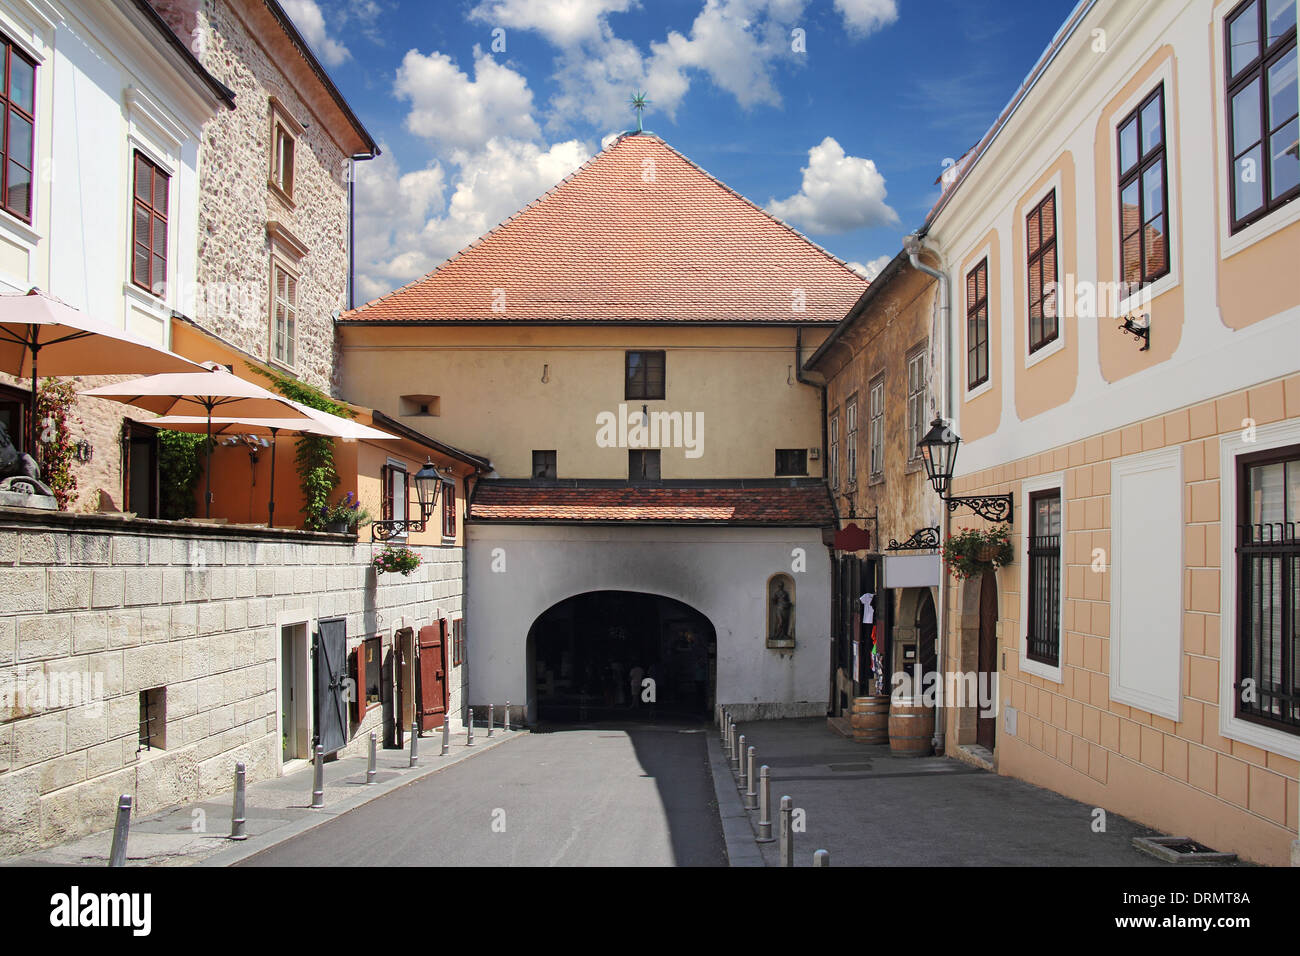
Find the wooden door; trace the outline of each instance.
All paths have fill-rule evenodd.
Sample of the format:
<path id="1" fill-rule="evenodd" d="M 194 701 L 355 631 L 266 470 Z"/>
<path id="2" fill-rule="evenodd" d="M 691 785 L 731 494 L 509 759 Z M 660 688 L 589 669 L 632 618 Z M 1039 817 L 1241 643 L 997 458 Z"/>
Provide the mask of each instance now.
<path id="1" fill-rule="evenodd" d="M 993 573 L 987 572 L 982 575 L 980 599 L 978 650 L 978 671 L 980 684 L 989 688 L 990 693 L 997 693 L 994 678 L 997 672 L 997 652 L 996 625 L 998 617 L 996 578 Z M 996 730 L 996 716 L 984 716 L 982 708 L 977 723 L 977 743 L 991 750 L 995 748 Z"/>
<path id="2" fill-rule="evenodd" d="M 420 727 L 424 732 L 442 727 L 446 716 L 447 704 L 446 664 L 447 619 L 443 617 L 434 625 L 422 627 L 419 632 L 419 672 Z"/>

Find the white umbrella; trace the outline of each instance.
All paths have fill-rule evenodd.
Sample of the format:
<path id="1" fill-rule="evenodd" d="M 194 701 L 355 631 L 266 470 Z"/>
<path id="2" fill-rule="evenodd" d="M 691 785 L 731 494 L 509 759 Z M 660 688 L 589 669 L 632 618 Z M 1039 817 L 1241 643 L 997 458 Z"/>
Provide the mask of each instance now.
<path id="1" fill-rule="evenodd" d="M 217 434 L 259 434 L 264 431 L 271 434 L 271 466 L 268 511 L 268 527 L 273 527 L 275 483 L 275 458 L 277 435 L 281 431 L 297 434 L 310 434 L 349 440 L 354 429 L 363 429 L 370 434 L 356 435 L 352 437 L 397 440 L 396 436 L 316 410 L 309 410 L 327 419 L 319 421 L 314 418 L 242 419 L 221 417 L 209 419 L 198 416 L 168 416 L 147 421 L 147 425 L 187 431 L 196 431 L 206 424 Z M 309 407 L 290 402 L 305 411 Z M 341 426 L 354 426 L 353 430 Z"/>
<path id="2" fill-rule="evenodd" d="M 163 415 L 193 415 L 201 411 L 207 426 L 207 456 L 205 501 L 207 517 L 211 517 L 211 442 L 213 411 L 220 407 L 223 417 L 254 418 L 283 418 L 297 411 L 287 399 L 231 373 L 221 366 L 213 365 L 204 372 L 161 374 L 86 390 L 79 394 L 119 401 Z"/>
<path id="3" fill-rule="evenodd" d="M 397 440 L 397 436 L 346 418 L 339 416 L 290 400 L 290 404 L 303 415 L 330 429 L 328 434 L 346 441 L 374 439 L 390 439 Z"/>
<path id="4" fill-rule="evenodd" d="M 26 442 L 29 453 L 34 452 L 39 361 L 43 374 L 57 376 L 115 374 L 144 374 L 199 370 L 201 366 L 159 347 L 136 334 L 91 316 L 43 293 L 34 290 L 27 295 L 0 295 L 0 370 L 20 378 L 30 376 L 32 383 L 30 402 L 31 426 Z"/>

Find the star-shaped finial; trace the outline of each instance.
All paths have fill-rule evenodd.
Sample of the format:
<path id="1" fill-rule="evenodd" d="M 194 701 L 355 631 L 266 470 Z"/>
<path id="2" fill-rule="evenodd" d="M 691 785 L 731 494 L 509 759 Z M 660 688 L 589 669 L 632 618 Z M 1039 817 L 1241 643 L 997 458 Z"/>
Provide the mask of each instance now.
<path id="1" fill-rule="evenodd" d="M 641 91 L 634 94 L 631 99 L 630 104 L 637 113 L 637 133 L 642 132 L 642 113 L 649 103 L 645 92 Z"/>

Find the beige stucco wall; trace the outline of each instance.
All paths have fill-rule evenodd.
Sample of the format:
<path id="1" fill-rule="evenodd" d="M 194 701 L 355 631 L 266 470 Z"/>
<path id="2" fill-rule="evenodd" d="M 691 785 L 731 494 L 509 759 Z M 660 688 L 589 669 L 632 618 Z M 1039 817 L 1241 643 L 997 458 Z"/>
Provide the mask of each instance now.
<path id="1" fill-rule="evenodd" d="M 955 481 L 955 494 L 1014 493 L 1017 514 L 1012 538 L 1017 563 L 998 572 L 999 711 L 996 750 L 997 770 L 1130 817 L 1169 834 L 1183 835 L 1261 863 L 1286 865 L 1297 829 L 1300 762 L 1220 735 L 1220 667 L 1234 664 L 1220 661 L 1221 614 L 1235 614 L 1234 607 L 1221 607 L 1220 577 L 1231 558 L 1220 546 L 1220 439 L 1241 432 L 1243 420 L 1252 418 L 1258 426 L 1300 419 L 1300 375 L 1292 375 L 975 473 Z M 1176 721 L 1110 700 L 1111 557 L 1103 570 L 1094 570 L 1095 548 L 1111 556 L 1111 469 L 1114 458 L 1170 447 L 1181 449 L 1184 484 L 1182 720 Z M 1028 498 L 1021 485 L 1027 479 L 1059 471 L 1066 475 L 1062 494 L 1067 524 L 1061 683 L 1021 670 L 1021 582 Z M 973 670 L 980 581 L 970 583 L 950 582 L 945 656 L 948 670 Z M 947 728 L 955 745 L 974 741 L 974 712 L 950 708 Z M 1002 708 L 1008 704 L 1018 712 L 1016 734 L 1008 734 Z M 1170 546 L 1171 561 L 1178 553 L 1177 541 Z"/>
<path id="2" fill-rule="evenodd" d="M 556 450 L 559 478 L 627 478 L 628 448 L 597 446 L 597 416 L 626 404 L 628 413 L 667 411 L 702 415 L 703 427 L 699 457 L 687 457 L 686 447 L 665 447 L 662 453 L 662 478 L 774 477 L 776 448 L 819 448 L 821 434 L 818 390 L 796 382 L 796 334 L 793 328 L 718 327 L 469 326 L 340 327 L 342 391 L 354 402 L 379 409 L 448 443 L 491 457 L 500 477 L 530 478 L 532 450 Z M 666 350 L 666 399 L 646 402 L 624 399 L 624 351 L 631 349 Z M 401 395 L 432 394 L 439 398 L 439 416 L 401 416 Z M 804 334 L 804 358 L 824 339 L 824 328 Z M 809 475 L 820 476 L 820 461 L 809 461 Z"/>

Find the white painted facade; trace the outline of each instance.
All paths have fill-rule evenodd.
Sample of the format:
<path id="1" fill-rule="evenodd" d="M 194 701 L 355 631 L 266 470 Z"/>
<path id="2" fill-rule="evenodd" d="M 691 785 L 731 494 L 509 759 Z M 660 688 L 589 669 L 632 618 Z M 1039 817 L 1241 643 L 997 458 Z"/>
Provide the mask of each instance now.
<path id="1" fill-rule="evenodd" d="M 1001 424 L 991 436 L 963 441 L 954 474 L 962 476 L 1130 424 L 1137 418 L 1167 412 L 1297 371 L 1298 305 L 1241 330 L 1230 329 L 1221 319 L 1217 264 L 1300 219 L 1300 203 L 1294 203 L 1233 236 L 1228 234 L 1227 191 L 1214 178 L 1226 150 L 1222 76 L 1223 15 L 1232 5 L 1211 12 L 1201 3 L 1096 1 L 1051 63 L 1051 81 L 1035 85 L 929 229 L 926 245 L 940 256 L 953 293 L 949 335 L 953 358 L 947 365 L 955 431 L 963 436 L 962 403 L 991 387 L 1001 396 Z M 1150 288 L 1156 297 L 1181 285 L 1187 314 L 1174 357 L 1138 374 L 1108 383 L 1100 370 L 1097 322 L 1103 335 L 1120 336 L 1114 319 L 1062 317 L 1062 330 L 1073 324 L 1079 378 L 1070 401 L 1022 421 L 1017 415 L 1014 370 L 1042 360 L 1038 353 L 1026 358 L 997 316 L 990 317 L 990 348 L 1000 352 L 1002 373 L 977 392 L 966 393 L 965 355 L 961 351 L 965 293 L 963 267 L 982 246 L 991 227 L 1003 239 L 998 274 L 988 276 L 1007 308 L 1015 274 L 1025 268 L 1010 244 L 1022 196 L 1066 150 L 1075 166 L 1074 235 L 1059 235 L 1061 263 L 1067 242 L 1076 245 L 1076 276 L 1061 275 L 1062 303 L 1067 287 L 1097 279 L 1097 164 L 1094 149 L 1099 109 L 1131 81 L 1135 69 L 1167 45 L 1173 48 L 1177 63 L 1157 71 L 1142 93 L 1163 80 L 1169 93 L 1165 102 L 1170 174 L 1170 273 Z M 1139 302 L 1121 301 L 1121 311 L 1141 310 Z"/>
<path id="2" fill-rule="evenodd" d="M 623 528 L 610 526 L 469 524 L 466 599 L 469 706 L 527 701 L 529 720 L 536 716 L 533 682 L 528 672 L 528 630 L 543 612 L 569 597 L 604 589 L 657 594 L 685 603 L 710 619 L 717 638 L 716 700 L 741 717 L 821 716 L 826 712 L 830 658 L 830 561 L 819 529 L 692 526 Z M 775 573 L 789 573 L 795 582 L 795 648 L 791 651 L 766 646 L 767 581 Z M 797 571 L 800 548 L 807 569 Z"/>
<path id="3" fill-rule="evenodd" d="M 34 174 L 31 224 L 0 210 L 0 293 L 26 293 L 33 285 L 95 316 L 168 346 L 171 310 L 185 311 L 186 297 L 192 297 L 196 272 L 198 166 L 203 122 L 225 107 L 129 0 L 66 2 L 59 0 L 0 0 L 0 31 L 36 62 Z M 169 174 L 167 282 L 161 297 L 131 284 L 133 155 L 137 149 Z"/>

